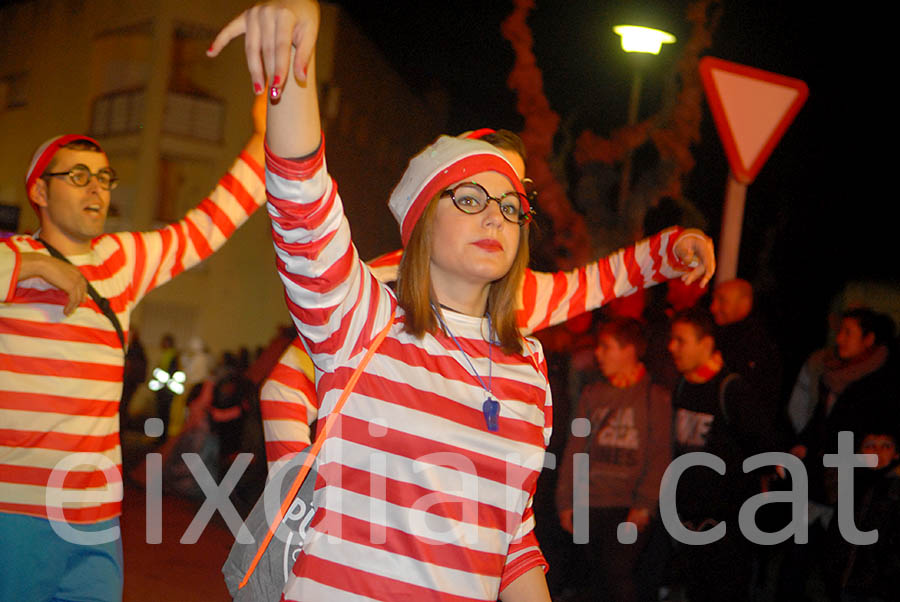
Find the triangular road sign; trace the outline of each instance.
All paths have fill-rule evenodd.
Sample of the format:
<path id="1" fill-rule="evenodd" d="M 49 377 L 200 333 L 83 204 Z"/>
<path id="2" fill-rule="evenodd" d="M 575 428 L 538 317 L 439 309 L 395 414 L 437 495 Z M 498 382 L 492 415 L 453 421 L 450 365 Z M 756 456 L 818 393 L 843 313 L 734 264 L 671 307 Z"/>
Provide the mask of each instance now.
<path id="1" fill-rule="evenodd" d="M 709 105 L 734 176 L 744 185 L 751 183 L 808 97 L 808 87 L 803 81 L 766 71 L 712 57 L 705 57 L 700 60 L 699 69 Z"/>

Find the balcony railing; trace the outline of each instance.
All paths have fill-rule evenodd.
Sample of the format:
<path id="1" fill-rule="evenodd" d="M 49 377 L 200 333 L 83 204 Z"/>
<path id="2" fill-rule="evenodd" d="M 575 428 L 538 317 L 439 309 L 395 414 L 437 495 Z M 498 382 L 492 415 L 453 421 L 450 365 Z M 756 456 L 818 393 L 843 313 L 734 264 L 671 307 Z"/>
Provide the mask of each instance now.
<path id="1" fill-rule="evenodd" d="M 223 100 L 201 95 L 179 92 L 167 91 L 161 129 L 163 134 L 178 136 L 218 144 L 223 138 L 225 108 Z M 92 108 L 91 131 L 93 135 L 100 137 L 134 134 L 139 132 L 144 127 L 146 95 L 145 88 L 115 92 L 101 96 L 96 99 Z"/>
<path id="2" fill-rule="evenodd" d="M 92 109 L 90 132 L 97 137 L 105 137 L 137 133 L 142 127 L 145 111 L 145 90 L 142 88 L 111 93 L 97 98 L 94 102 Z"/>
<path id="3" fill-rule="evenodd" d="M 192 138 L 208 142 L 218 143 L 222 141 L 223 136 L 225 109 L 224 102 L 219 99 L 209 97 L 170 91 L 167 95 L 162 127 L 163 133 Z"/>

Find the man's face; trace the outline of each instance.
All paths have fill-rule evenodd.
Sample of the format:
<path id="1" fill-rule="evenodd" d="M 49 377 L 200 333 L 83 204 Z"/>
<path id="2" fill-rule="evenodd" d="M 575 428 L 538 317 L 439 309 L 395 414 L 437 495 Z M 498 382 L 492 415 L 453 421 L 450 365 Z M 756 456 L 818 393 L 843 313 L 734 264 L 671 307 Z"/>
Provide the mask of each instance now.
<path id="1" fill-rule="evenodd" d="M 865 454 L 875 454 L 878 458 L 878 463 L 876 469 L 884 468 L 893 461 L 899 458 L 894 438 L 887 435 L 879 435 L 871 434 L 865 436 L 860 447 L 860 453 Z"/>
<path id="2" fill-rule="evenodd" d="M 595 356 L 602 372 L 607 378 L 611 378 L 616 375 L 624 373 L 633 368 L 636 361 L 634 347 L 633 345 L 627 345 L 623 346 L 610 334 L 604 333 L 599 336 L 597 345 L 595 349 Z"/>
<path id="3" fill-rule="evenodd" d="M 34 199 L 41 208 L 43 229 L 56 231 L 76 243 L 87 243 L 98 235 L 102 234 L 110 202 L 110 191 L 102 189 L 96 177 L 92 177 L 86 186 L 80 187 L 73 184 L 66 175 L 45 178 L 46 196 Z M 100 169 L 109 167 L 108 159 L 104 153 L 92 151 L 67 149 L 63 148 L 56 153 L 49 172 L 66 172 L 76 165 L 83 164 L 93 173 L 97 173 Z"/>
<path id="4" fill-rule="evenodd" d="M 711 336 L 699 337 L 695 325 L 685 322 L 676 322 L 672 324 L 668 349 L 679 372 L 688 373 L 703 365 L 711 356 L 713 348 L 713 341 Z"/>
<path id="5" fill-rule="evenodd" d="M 715 289 L 710 307 L 711 312 L 717 325 L 723 326 L 740 321 L 749 313 L 749 299 L 746 299 L 742 292 L 735 283 L 729 282 L 719 286 Z"/>
<path id="6" fill-rule="evenodd" d="M 841 326 L 836 337 L 836 343 L 838 358 L 845 360 L 850 360 L 859 356 L 870 348 L 874 343 L 874 333 L 864 335 L 857 319 L 853 318 L 844 318 L 841 322 Z"/>

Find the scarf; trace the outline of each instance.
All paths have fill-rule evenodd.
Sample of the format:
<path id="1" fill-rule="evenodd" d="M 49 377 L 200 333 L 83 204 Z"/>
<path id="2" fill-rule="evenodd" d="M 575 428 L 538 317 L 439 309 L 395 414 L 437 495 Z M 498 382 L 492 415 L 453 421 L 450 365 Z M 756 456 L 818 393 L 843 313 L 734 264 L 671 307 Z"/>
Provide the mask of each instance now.
<path id="1" fill-rule="evenodd" d="M 826 353 L 824 359 L 824 370 L 822 376 L 822 381 L 831 394 L 838 396 L 851 384 L 876 371 L 884 365 L 888 357 L 888 349 L 882 345 L 877 345 L 856 357 L 849 360 L 841 360 L 831 349 Z"/>
<path id="2" fill-rule="evenodd" d="M 684 374 L 685 381 L 696 384 L 701 384 L 709 381 L 720 372 L 724 364 L 722 357 L 719 351 L 715 351 L 711 357 L 703 364 L 696 368 Z"/>
<path id="3" fill-rule="evenodd" d="M 643 363 L 639 363 L 632 371 L 613 375 L 613 376 L 609 378 L 609 383 L 616 388 L 626 388 L 636 384 L 646 375 L 646 369 Z"/>

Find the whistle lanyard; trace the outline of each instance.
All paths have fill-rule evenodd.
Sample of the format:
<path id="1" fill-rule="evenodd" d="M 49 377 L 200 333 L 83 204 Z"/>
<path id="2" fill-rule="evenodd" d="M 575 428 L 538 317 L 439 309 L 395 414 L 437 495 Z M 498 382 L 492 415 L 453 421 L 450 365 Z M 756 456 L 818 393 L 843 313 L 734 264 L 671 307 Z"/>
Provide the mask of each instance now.
<path id="1" fill-rule="evenodd" d="M 445 323 L 439 311 L 432 305 L 433 310 L 444 331 L 448 334 L 460 351 L 487 396 L 482 406 L 482 409 L 487 429 L 492 432 L 497 432 L 499 429 L 499 414 L 500 406 L 498 401 L 493 398 L 492 393 L 492 361 L 493 333 L 491 319 L 489 314 L 487 314 L 489 337 L 489 349 L 488 358 L 489 362 L 488 383 L 486 387 L 484 381 L 477 371 L 455 336 Z"/>

